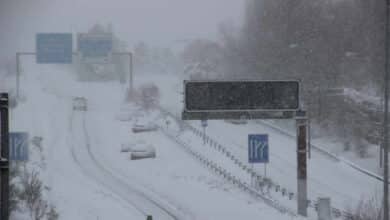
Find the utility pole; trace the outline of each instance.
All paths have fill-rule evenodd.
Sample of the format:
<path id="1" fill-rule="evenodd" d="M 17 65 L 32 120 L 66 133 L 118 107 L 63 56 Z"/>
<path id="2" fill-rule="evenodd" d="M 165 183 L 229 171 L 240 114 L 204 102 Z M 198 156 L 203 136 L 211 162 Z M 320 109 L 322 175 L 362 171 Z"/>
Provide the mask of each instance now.
<path id="1" fill-rule="evenodd" d="M 390 8 L 390 0 L 386 0 L 386 20 L 385 25 L 386 23 L 385 46 L 385 84 L 384 93 L 385 91 L 384 98 L 384 125 L 383 123 L 384 129 L 383 139 L 384 147 L 383 145 L 384 151 L 384 156 L 383 160 L 384 164 L 384 170 L 383 168 L 384 174 L 384 186 L 383 211 L 384 209 L 383 218 L 385 220 L 389 220 L 389 190 L 388 185 L 389 181 L 388 180 L 389 176 L 388 163 L 389 142 L 388 137 L 388 116 L 389 88 L 389 54 L 390 44 L 389 40 L 390 34 L 389 20 Z"/>
<path id="2" fill-rule="evenodd" d="M 305 111 L 297 111 L 296 117 L 297 135 L 297 203 L 298 201 L 297 207 L 299 215 L 307 217 L 307 151 L 307 125 L 308 120 Z"/>
<path id="3" fill-rule="evenodd" d="M 9 98 L 7 93 L 1 93 L 0 96 L 0 139 L 1 137 L 0 144 L 0 220 L 8 220 L 9 216 L 9 117 L 8 110 Z"/>

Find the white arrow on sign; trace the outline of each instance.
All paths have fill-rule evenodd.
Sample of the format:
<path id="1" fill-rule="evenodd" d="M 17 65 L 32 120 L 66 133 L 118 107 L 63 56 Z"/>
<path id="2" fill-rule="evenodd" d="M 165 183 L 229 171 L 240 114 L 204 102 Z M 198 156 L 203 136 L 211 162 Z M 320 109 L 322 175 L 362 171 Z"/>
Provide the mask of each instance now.
<path id="1" fill-rule="evenodd" d="M 255 140 L 252 139 L 251 142 L 252 142 L 251 145 L 252 146 L 251 151 L 252 158 L 258 159 L 260 155 L 260 159 L 264 158 L 265 154 L 265 149 L 267 146 L 267 144 L 261 141 Z"/>

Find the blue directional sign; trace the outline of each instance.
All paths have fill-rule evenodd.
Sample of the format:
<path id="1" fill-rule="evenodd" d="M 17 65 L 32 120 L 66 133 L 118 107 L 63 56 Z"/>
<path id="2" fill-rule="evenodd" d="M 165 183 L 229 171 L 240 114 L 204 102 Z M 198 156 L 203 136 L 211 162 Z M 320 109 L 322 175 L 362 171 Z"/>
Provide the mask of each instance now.
<path id="1" fill-rule="evenodd" d="M 68 64 L 72 63 L 72 55 L 73 39 L 71 33 L 40 33 L 36 35 L 36 62 L 40 64 L 53 64 L 57 63 L 62 64 Z"/>
<path id="2" fill-rule="evenodd" d="M 10 145 L 9 143 L 10 148 L 9 153 L 9 159 L 12 161 L 27 161 L 28 159 L 28 149 L 29 137 L 28 133 L 24 132 L 10 132 L 9 137 Z"/>
<path id="3" fill-rule="evenodd" d="M 109 56 L 112 51 L 113 47 L 113 43 L 112 34 L 79 34 L 78 37 L 78 50 L 81 54 L 83 59 L 87 60 L 92 59 L 92 60 L 99 59 L 108 59 Z"/>
<path id="4" fill-rule="evenodd" d="M 207 127 L 208 125 L 208 124 L 207 120 L 201 120 L 201 126 L 203 127 Z"/>
<path id="5" fill-rule="evenodd" d="M 269 161 L 269 150 L 268 135 L 260 134 L 256 134 L 254 135 L 248 135 L 248 147 L 249 163 L 268 163 Z"/>

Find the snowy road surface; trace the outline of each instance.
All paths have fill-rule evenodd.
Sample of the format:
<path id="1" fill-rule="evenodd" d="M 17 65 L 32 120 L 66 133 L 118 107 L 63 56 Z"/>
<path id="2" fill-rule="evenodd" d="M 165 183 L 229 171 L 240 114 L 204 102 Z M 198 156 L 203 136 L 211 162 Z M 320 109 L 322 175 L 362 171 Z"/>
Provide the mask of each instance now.
<path id="1" fill-rule="evenodd" d="M 144 219 L 146 214 L 153 214 L 158 219 L 193 219 L 205 220 L 224 219 L 228 220 L 249 219 L 260 216 L 267 219 L 292 219 L 289 215 L 282 214 L 248 195 L 207 170 L 198 162 L 185 153 L 182 148 L 159 132 L 140 134 L 130 133 L 133 122 L 123 122 L 116 120 L 116 114 L 120 111 L 125 89 L 116 82 L 108 83 L 84 83 L 76 82 L 68 70 L 52 66 L 37 66 L 24 64 L 27 71 L 21 76 L 22 91 L 25 101 L 16 109 L 11 112 L 11 130 L 28 131 L 31 136 L 42 136 L 44 141 L 41 154 L 33 148 L 29 165 L 39 170 L 47 189 L 46 196 L 50 203 L 56 206 L 62 219 L 88 220 L 105 219 Z M 155 160 L 130 161 L 127 154 L 120 153 L 120 143 L 141 142 L 155 146 L 158 156 Z M 76 96 L 86 97 L 90 105 L 88 113 L 72 112 L 72 98 Z"/>
<path id="2" fill-rule="evenodd" d="M 75 161 L 80 167 L 85 175 L 86 175 L 105 186 L 107 188 L 122 198 L 134 207 L 145 216 L 151 215 L 157 219 L 176 220 L 181 219 L 179 214 L 175 213 L 175 211 L 163 206 L 163 205 L 149 197 L 139 190 L 128 181 L 119 176 L 117 172 L 113 172 L 109 170 L 109 164 L 103 164 L 100 158 L 96 158 L 93 152 L 93 148 L 86 125 L 85 112 L 74 112 L 74 116 L 72 117 L 71 134 L 72 134 L 71 139 L 72 155 Z"/>

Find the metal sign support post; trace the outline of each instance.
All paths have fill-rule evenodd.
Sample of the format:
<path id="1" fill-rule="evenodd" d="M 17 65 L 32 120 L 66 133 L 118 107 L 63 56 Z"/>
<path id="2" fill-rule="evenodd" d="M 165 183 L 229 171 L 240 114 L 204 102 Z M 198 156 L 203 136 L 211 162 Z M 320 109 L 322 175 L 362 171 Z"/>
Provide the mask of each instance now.
<path id="1" fill-rule="evenodd" d="M 206 145 L 206 128 L 204 125 L 203 130 L 203 145 Z"/>
<path id="2" fill-rule="evenodd" d="M 253 173 L 251 175 L 251 183 L 252 187 L 256 187 L 257 183 L 256 181 L 258 180 L 255 180 Z M 251 163 L 251 170 L 254 170 L 254 165 L 255 164 Z"/>
<path id="3" fill-rule="evenodd" d="M 297 135 L 297 190 L 298 214 L 307 217 L 307 155 L 307 122 L 308 120 L 306 116 L 306 112 L 302 112 L 296 117 Z"/>
<path id="4" fill-rule="evenodd" d="M 1 125 L 0 130 L 1 134 L 0 135 L 1 139 L 0 146 L 1 150 L 0 155 L 0 220 L 9 220 L 9 114 L 8 110 L 9 98 L 7 93 L 0 93 L 0 123 Z"/>
<path id="5" fill-rule="evenodd" d="M 203 128 L 203 135 L 202 133 L 203 139 L 203 145 L 206 145 L 206 130 L 207 124 L 208 126 L 207 120 L 201 120 L 201 125 Z"/>
<path id="6" fill-rule="evenodd" d="M 129 57 L 129 91 L 132 92 L 133 92 L 133 87 L 134 89 L 133 84 L 133 54 L 130 52 L 114 52 L 113 55 L 128 55 Z"/>
<path id="7" fill-rule="evenodd" d="M 16 55 L 16 97 L 19 101 L 20 95 L 20 80 L 21 70 L 20 57 L 24 55 L 27 56 L 34 56 L 37 54 L 33 52 L 17 52 Z"/>

